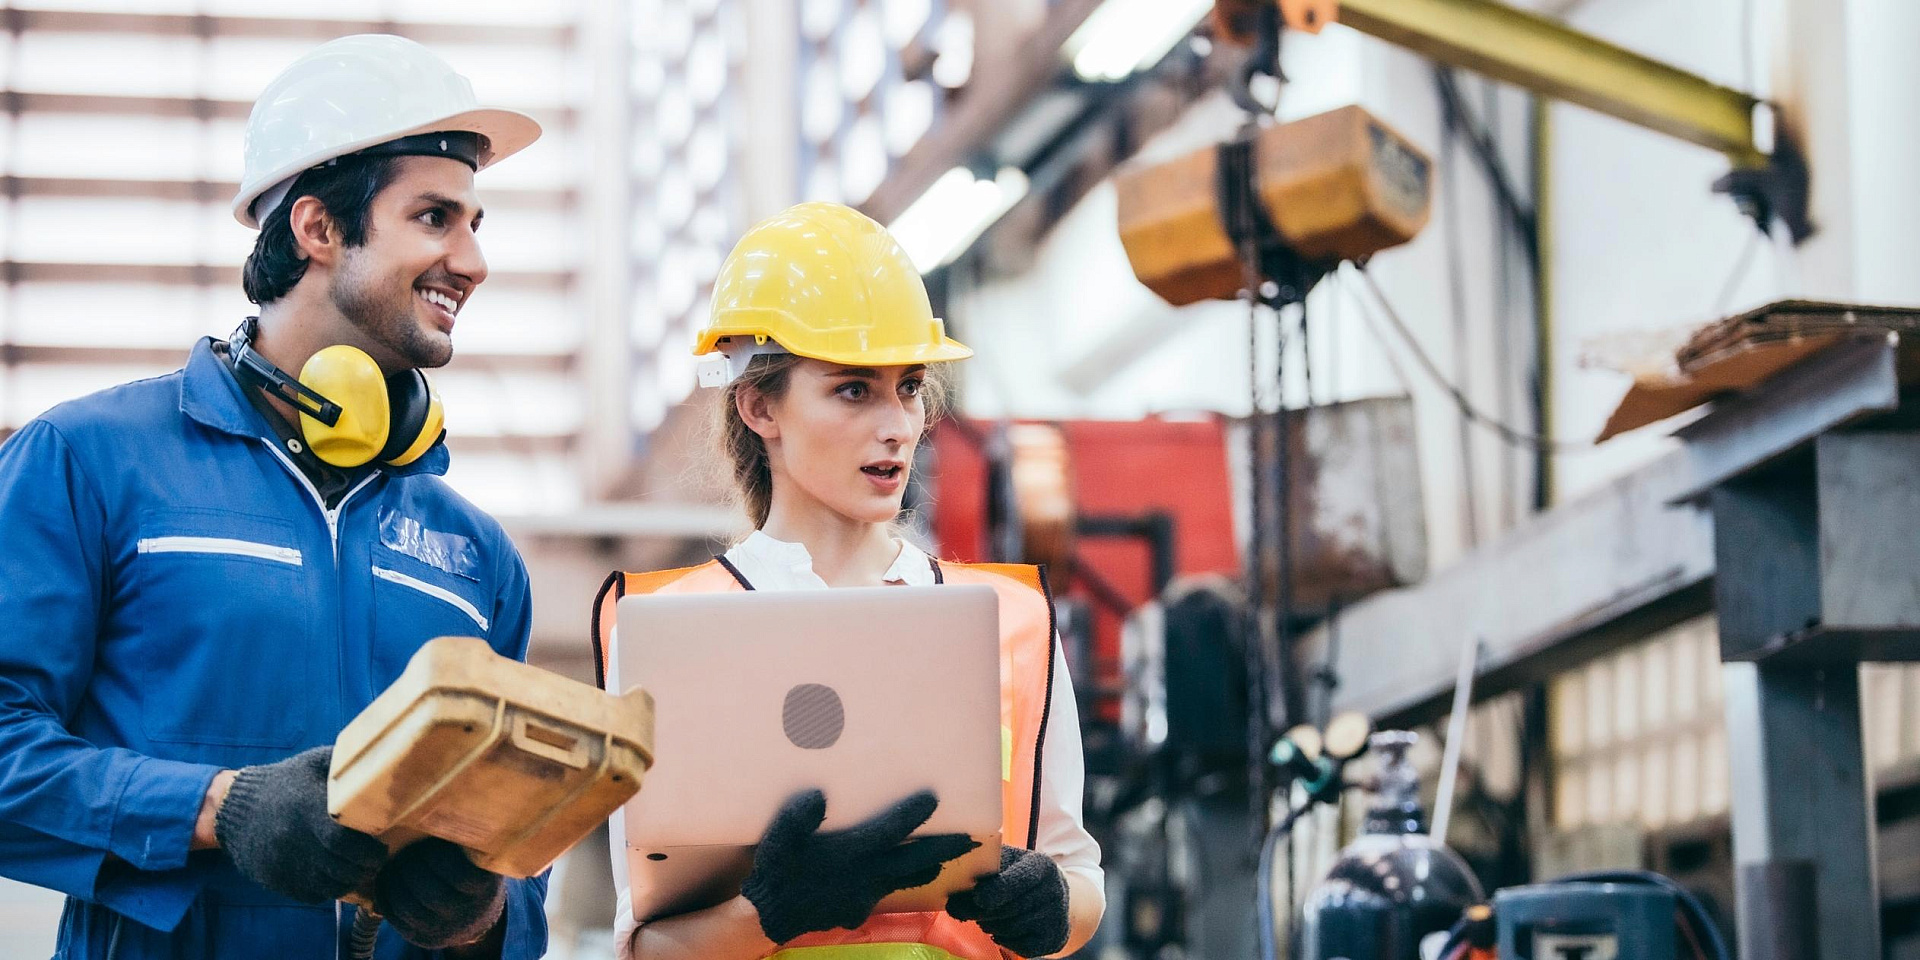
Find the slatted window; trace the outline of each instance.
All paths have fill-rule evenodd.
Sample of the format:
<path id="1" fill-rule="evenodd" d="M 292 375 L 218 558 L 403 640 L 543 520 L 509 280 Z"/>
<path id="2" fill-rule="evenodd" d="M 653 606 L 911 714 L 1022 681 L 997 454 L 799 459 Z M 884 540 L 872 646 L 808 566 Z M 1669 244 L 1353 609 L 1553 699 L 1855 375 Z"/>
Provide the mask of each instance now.
<path id="1" fill-rule="evenodd" d="M 1693 620 L 1555 679 L 1551 695 L 1556 775 L 1555 827 L 1564 830 L 1599 824 L 1627 824 L 1650 830 L 1686 824 L 1728 813 L 1730 777 L 1716 624 L 1711 615 Z M 1862 674 L 1863 719 L 1870 765 L 1880 773 L 1920 765 L 1920 667 L 1905 665 L 1867 665 Z"/>
<path id="2" fill-rule="evenodd" d="M 663 422 L 669 408 L 684 399 L 695 387 L 695 362 L 689 351 L 695 331 L 705 318 L 713 282 L 723 258 L 746 224 L 739 160 L 747 129 L 741 101 L 746 48 L 742 5 L 711 0 L 637 0 L 632 6 L 633 203 L 633 295 L 629 319 L 633 359 L 629 387 L 632 427 L 643 436 Z"/>
<path id="3" fill-rule="evenodd" d="M 867 198 L 893 167 L 934 124 L 944 106 L 947 89 L 960 87 L 969 80 L 973 37 L 969 15 L 949 12 L 943 0 L 800 0 L 799 83 L 796 88 L 801 134 L 799 174 L 802 195 L 808 199 L 859 203 Z"/>

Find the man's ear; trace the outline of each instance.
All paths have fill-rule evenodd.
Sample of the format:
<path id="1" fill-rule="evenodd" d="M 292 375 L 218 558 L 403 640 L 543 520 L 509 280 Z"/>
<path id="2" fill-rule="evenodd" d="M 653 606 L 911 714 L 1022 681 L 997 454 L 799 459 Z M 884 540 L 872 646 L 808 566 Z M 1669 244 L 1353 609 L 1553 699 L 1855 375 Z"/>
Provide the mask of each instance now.
<path id="1" fill-rule="evenodd" d="M 771 401 L 758 389 L 749 385 L 743 385 L 734 393 L 734 402 L 737 413 L 746 426 L 765 441 L 779 439 L 779 429 L 771 410 Z"/>
<path id="2" fill-rule="evenodd" d="M 305 195 L 295 201 L 289 213 L 289 221 L 295 244 L 305 260 L 324 266 L 332 266 L 339 257 L 343 242 L 336 225 L 323 203 L 313 195 Z"/>

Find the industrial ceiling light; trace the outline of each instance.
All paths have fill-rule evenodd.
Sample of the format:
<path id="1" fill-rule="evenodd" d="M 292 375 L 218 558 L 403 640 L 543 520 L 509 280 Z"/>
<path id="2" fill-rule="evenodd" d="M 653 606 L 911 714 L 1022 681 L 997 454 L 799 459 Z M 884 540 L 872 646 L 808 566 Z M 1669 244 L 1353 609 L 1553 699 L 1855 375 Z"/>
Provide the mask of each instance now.
<path id="1" fill-rule="evenodd" d="M 1028 179 L 1021 170 L 1003 166 L 993 179 L 978 179 L 966 167 L 957 167 L 944 174 L 888 227 L 923 275 L 954 260 L 1028 192 Z"/>
<path id="2" fill-rule="evenodd" d="M 845 197 L 856 202 L 863 200 L 884 180 L 889 166 L 889 156 L 879 118 L 869 114 L 854 122 L 841 145 L 843 156 L 841 179 L 842 192 Z"/>
<path id="3" fill-rule="evenodd" d="M 725 88 L 728 78 L 728 67 L 724 42 L 716 30 L 702 30 L 688 52 L 686 64 L 687 85 L 697 107 L 705 108 L 713 105 Z"/>
<path id="4" fill-rule="evenodd" d="M 801 128 L 804 135 L 812 144 L 821 145 L 831 140 L 839 130 L 846 104 L 839 92 L 835 64 L 825 56 L 816 59 L 808 69 L 805 77 L 801 113 Z"/>
<path id="5" fill-rule="evenodd" d="M 914 80 L 895 86 L 886 93 L 884 108 L 885 134 L 888 152 L 895 157 L 904 156 L 932 126 L 935 103 L 935 91 L 932 85 L 922 80 Z"/>
<path id="6" fill-rule="evenodd" d="M 932 0 L 885 0 L 883 7 L 883 16 L 888 43 L 895 48 L 903 48 L 914 40 L 932 16 Z"/>
<path id="7" fill-rule="evenodd" d="M 1080 79 L 1090 82 L 1114 82 L 1156 65 L 1180 40 L 1191 34 L 1196 24 L 1212 9 L 1213 0 L 1107 0 L 1069 37 L 1064 49 Z"/>
<path id="8" fill-rule="evenodd" d="M 709 122 L 696 127 L 686 150 L 687 163 L 696 191 L 703 194 L 711 192 L 728 174 L 729 146 L 726 129 L 718 122 Z"/>
<path id="9" fill-rule="evenodd" d="M 971 78 L 974 52 L 974 29 L 972 19 L 963 9 L 949 14 L 936 31 L 933 47 L 937 55 L 931 70 L 932 79 L 946 89 L 957 89 L 966 85 Z"/>
<path id="10" fill-rule="evenodd" d="M 887 65 L 887 50 L 877 15 L 867 8 L 862 8 L 849 17 L 842 29 L 838 44 L 841 90 L 848 101 L 861 103 L 871 94 L 884 76 Z"/>
<path id="11" fill-rule="evenodd" d="M 809 40 L 821 41 L 831 36 L 840 23 L 844 0 L 804 0 L 800 9 L 800 24 L 803 35 Z"/>

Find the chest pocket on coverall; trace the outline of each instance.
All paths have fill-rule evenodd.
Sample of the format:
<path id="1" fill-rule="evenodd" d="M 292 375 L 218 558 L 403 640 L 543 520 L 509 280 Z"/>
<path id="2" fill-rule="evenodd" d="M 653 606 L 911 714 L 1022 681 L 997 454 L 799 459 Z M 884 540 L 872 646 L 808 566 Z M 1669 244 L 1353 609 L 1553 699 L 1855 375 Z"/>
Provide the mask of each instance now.
<path id="1" fill-rule="evenodd" d="M 470 636 L 488 639 L 491 628 L 491 603 L 480 598 L 492 596 L 477 579 L 454 574 L 377 543 L 372 549 L 372 583 L 374 638 L 372 681 L 376 696 L 397 678 L 415 651 L 428 640 L 443 636 Z"/>
<path id="2" fill-rule="evenodd" d="M 290 749 L 304 743 L 308 715 L 288 702 L 312 680 L 311 605 L 307 587 L 314 559 L 303 554 L 292 524 L 276 519 L 212 510 L 164 510 L 143 514 L 131 552 L 124 555 L 111 615 L 117 621 L 111 634 L 129 646 L 126 659 L 151 703 L 141 713 L 145 734 L 155 741 Z"/>

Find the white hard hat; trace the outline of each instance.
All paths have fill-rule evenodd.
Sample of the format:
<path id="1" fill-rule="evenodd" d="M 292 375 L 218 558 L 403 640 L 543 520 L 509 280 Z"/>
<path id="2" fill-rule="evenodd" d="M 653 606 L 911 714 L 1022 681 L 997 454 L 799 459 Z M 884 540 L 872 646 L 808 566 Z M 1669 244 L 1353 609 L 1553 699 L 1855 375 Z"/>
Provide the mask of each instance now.
<path id="1" fill-rule="evenodd" d="M 424 46 L 396 35 L 353 35 L 330 41 L 297 60 L 271 81 L 252 107 L 245 136 L 245 170 L 231 210 L 242 225 L 258 229 L 255 202 L 314 166 L 367 148 L 421 134 L 461 131 L 478 135 L 477 153 L 470 157 L 452 152 L 481 169 L 524 148 L 538 138 L 542 130 L 534 119 L 516 111 L 479 107 L 469 81 Z M 285 195 L 283 190 L 259 213 L 265 215 Z"/>

